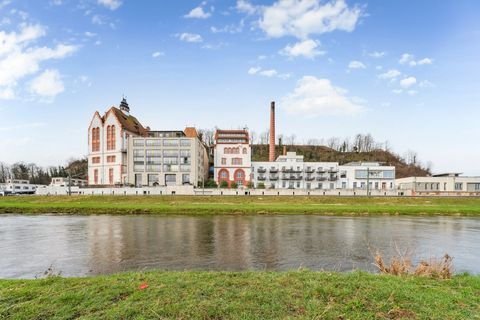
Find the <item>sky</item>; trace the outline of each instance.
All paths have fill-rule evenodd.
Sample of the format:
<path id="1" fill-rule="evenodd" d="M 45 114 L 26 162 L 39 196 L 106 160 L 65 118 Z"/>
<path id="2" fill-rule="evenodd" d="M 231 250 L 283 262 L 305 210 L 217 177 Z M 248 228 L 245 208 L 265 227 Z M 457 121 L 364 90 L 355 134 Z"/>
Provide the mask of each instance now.
<path id="1" fill-rule="evenodd" d="M 388 141 L 389 146 L 400 155 L 414 149 L 423 162 L 432 161 L 434 172 L 462 172 L 469 175 L 480 175 L 480 107 L 480 0 L 388 0 L 208 0 L 204 1 L 110 0 L 0 0 L 0 161 L 12 164 L 17 161 L 34 162 L 42 166 L 63 164 L 68 158 L 85 156 L 88 152 L 87 129 L 95 110 L 103 113 L 126 96 L 133 114 L 145 125 L 157 130 L 181 130 L 188 125 L 204 128 L 234 128 L 247 127 L 258 134 L 268 128 L 270 100 L 277 103 L 277 133 L 295 137 L 297 143 L 339 137 L 351 137 L 358 133 L 370 133 L 378 142 Z"/>

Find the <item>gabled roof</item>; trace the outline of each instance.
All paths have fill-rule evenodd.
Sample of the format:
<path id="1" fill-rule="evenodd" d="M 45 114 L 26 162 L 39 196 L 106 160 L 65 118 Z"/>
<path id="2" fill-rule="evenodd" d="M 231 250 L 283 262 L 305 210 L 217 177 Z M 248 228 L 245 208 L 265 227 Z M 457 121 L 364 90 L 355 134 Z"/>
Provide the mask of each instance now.
<path id="1" fill-rule="evenodd" d="M 196 138 L 198 137 L 198 133 L 195 127 L 186 127 L 184 131 L 185 135 L 190 138 Z"/>
<path id="2" fill-rule="evenodd" d="M 146 136 L 148 131 L 136 118 L 130 115 L 127 115 L 124 113 L 119 109 L 115 107 L 112 107 L 107 113 L 108 115 L 108 112 L 112 111 L 124 129 L 132 133 L 142 136 Z"/>

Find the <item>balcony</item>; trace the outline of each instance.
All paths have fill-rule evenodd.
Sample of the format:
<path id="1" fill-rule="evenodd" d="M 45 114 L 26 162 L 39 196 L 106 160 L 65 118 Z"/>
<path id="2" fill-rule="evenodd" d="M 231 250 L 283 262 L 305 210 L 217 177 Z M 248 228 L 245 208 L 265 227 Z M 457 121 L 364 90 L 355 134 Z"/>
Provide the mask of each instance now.
<path id="1" fill-rule="evenodd" d="M 317 177 L 316 180 L 319 181 L 325 181 L 328 179 L 325 177 Z"/>
<path id="2" fill-rule="evenodd" d="M 318 168 L 317 171 L 317 173 L 324 173 L 327 171 L 323 168 Z"/>
<path id="3" fill-rule="evenodd" d="M 259 173 L 266 173 L 266 168 L 258 168 L 257 171 Z"/>
<path id="4" fill-rule="evenodd" d="M 257 179 L 259 181 L 265 181 L 266 180 L 266 176 L 258 176 Z"/>
<path id="5" fill-rule="evenodd" d="M 312 176 L 309 176 L 305 177 L 305 180 L 308 181 L 314 181 L 315 179 L 316 178 Z"/>
<path id="6" fill-rule="evenodd" d="M 312 168 L 308 167 L 305 171 L 307 173 L 313 173 L 316 171 Z"/>
<path id="7" fill-rule="evenodd" d="M 338 180 L 338 177 L 336 176 L 331 176 L 327 179 L 330 181 L 334 181 Z"/>
<path id="8" fill-rule="evenodd" d="M 302 173 L 302 170 L 298 169 L 294 169 L 290 168 L 291 169 L 286 168 L 282 168 L 282 172 L 285 173 Z"/>
<path id="9" fill-rule="evenodd" d="M 282 175 L 282 180 L 302 180 L 303 178 L 302 176 L 288 175 L 284 175 L 283 177 Z"/>
<path id="10" fill-rule="evenodd" d="M 278 173 L 279 169 L 278 171 L 278 168 L 276 168 L 272 167 L 271 169 L 270 167 L 270 171 L 269 169 L 270 173 Z"/>
<path id="11" fill-rule="evenodd" d="M 330 173 L 338 173 L 339 170 L 336 168 L 331 168 L 327 171 Z"/>
<path id="12" fill-rule="evenodd" d="M 277 176 L 270 176 L 269 179 L 271 181 L 276 181 L 280 178 Z"/>

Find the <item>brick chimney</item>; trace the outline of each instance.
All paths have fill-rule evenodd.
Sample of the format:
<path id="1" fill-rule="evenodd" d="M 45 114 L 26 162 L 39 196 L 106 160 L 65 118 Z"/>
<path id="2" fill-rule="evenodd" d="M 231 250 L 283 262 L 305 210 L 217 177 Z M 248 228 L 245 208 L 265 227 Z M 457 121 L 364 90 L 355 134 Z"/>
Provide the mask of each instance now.
<path id="1" fill-rule="evenodd" d="M 275 159 L 275 102 L 273 101 L 271 102 L 270 119 L 270 129 L 269 140 L 270 138 L 269 145 L 269 161 L 274 163 Z"/>

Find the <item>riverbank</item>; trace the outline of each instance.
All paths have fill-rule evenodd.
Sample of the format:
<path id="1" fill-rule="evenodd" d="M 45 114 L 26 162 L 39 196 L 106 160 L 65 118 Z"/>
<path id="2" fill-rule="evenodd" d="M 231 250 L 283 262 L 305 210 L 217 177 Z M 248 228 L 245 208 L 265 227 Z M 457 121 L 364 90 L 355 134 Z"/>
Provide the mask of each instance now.
<path id="1" fill-rule="evenodd" d="M 304 271 L 290 272 L 155 272 L 126 273 L 86 278 L 64 278 L 56 277 L 38 280 L 0 280 L 0 318 L 31 319 L 68 319 L 72 318 L 95 319 L 146 318 L 209 319 L 278 319 L 283 318 L 374 319 L 477 319 L 480 312 L 480 276 L 459 275 L 449 280 L 438 280 L 416 277 L 398 277 L 357 272 L 351 273 L 335 273 Z"/>
<path id="2" fill-rule="evenodd" d="M 435 198 L 389 197 L 344 197 L 312 196 L 308 197 L 298 196 L 269 196 L 265 197 L 251 196 L 70 196 L 21 196 L 17 197 L 0 197 L 0 213 L 43 214 L 162 214 L 212 215 L 223 214 L 247 215 L 252 214 L 310 214 L 333 215 L 445 215 L 480 216 L 480 198 Z"/>

